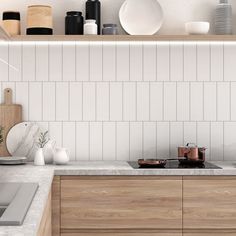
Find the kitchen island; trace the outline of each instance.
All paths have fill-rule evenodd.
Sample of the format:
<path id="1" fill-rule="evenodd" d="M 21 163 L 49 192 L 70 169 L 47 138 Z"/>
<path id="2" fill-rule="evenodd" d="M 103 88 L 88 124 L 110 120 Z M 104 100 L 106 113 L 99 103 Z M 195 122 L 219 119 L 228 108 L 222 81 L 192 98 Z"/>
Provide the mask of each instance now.
<path id="1" fill-rule="evenodd" d="M 54 235 L 71 236 L 99 236 L 103 235 L 126 236 L 171 236 L 185 236 L 228 235 L 236 235 L 236 187 L 236 165 L 231 162 L 213 162 L 223 169 L 134 169 L 126 162 L 119 161 L 99 162 L 75 162 L 65 166 L 57 166 L 51 165 L 43 167 L 37 167 L 30 164 L 15 167 L 5 166 L 0 166 L 0 182 L 39 182 L 39 188 L 24 221 L 23 226 L 16 226 L 0 227 L 0 235 L 27 236 L 40 235 L 43 218 L 50 194 L 52 189 L 53 227 Z M 209 221 L 204 220 L 205 216 Z"/>

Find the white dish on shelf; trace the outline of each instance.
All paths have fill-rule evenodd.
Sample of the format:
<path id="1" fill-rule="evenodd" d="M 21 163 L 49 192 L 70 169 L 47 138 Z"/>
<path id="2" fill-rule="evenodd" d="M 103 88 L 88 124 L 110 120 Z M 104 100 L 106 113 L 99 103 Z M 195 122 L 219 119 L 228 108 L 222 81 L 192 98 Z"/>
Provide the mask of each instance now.
<path id="1" fill-rule="evenodd" d="M 208 22 L 200 22 L 196 21 L 194 22 L 188 22 L 185 24 L 185 28 L 186 32 L 187 33 L 191 35 L 203 35 L 208 33 L 210 28 L 210 23 Z"/>
<path id="2" fill-rule="evenodd" d="M 121 7 L 119 12 L 119 16 L 120 22 L 123 28 L 128 34 L 133 35 L 152 35 L 156 33 L 161 27 L 163 23 L 163 11 L 161 6 L 157 0 L 126 0 Z"/>

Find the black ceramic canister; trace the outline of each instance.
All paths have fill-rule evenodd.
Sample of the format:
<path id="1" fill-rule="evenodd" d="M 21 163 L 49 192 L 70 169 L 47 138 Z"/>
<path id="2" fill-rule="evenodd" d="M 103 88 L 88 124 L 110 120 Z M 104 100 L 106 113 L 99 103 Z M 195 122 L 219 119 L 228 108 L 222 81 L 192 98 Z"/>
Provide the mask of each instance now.
<path id="1" fill-rule="evenodd" d="M 96 23 L 98 27 L 98 35 L 100 35 L 101 29 L 101 4 L 99 0 L 87 0 L 86 5 L 86 18 L 87 20 L 92 19 L 96 20 Z"/>
<path id="2" fill-rule="evenodd" d="M 67 15 L 65 19 L 65 34 L 68 35 L 83 35 L 83 30 L 84 20 L 82 14 L 82 12 L 76 11 L 71 11 L 67 12 Z"/>

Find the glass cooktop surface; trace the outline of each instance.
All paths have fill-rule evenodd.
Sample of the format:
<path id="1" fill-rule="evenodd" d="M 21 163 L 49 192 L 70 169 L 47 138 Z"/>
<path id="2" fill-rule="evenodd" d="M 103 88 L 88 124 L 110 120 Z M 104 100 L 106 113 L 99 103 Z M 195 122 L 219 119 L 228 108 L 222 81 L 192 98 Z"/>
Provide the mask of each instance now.
<path id="1" fill-rule="evenodd" d="M 208 162 L 206 162 L 203 164 L 184 164 L 180 164 L 179 161 L 167 161 L 167 165 L 166 163 L 165 167 L 148 166 L 143 167 L 139 167 L 138 162 L 134 161 L 131 161 L 127 163 L 134 169 L 187 169 L 185 168 L 192 169 L 222 169 L 222 168 L 218 166 Z"/>

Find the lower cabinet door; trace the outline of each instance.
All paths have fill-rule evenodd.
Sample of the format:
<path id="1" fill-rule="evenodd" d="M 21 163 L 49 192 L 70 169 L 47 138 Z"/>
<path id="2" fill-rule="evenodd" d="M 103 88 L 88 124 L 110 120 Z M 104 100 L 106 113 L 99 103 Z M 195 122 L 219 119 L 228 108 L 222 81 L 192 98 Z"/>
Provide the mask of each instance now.
<path id="1" fill-rule="evenodd" d="M 92 176 L 94 177 L 62 177 L 61 182 L 61 229 L 103 229 L 107 230 L 120 229 L 126 230 L 127 229 L 142 229 L 165 229 L 168 233 L 168 229 L 182 229 L 182 177 L 140 177 L 136 176 L 132 177 L 125 176 L 121 177 L 105 177 Z M 117 234 L 119 236 L 125 236 L 129 234 Z M 141 236 L 140 234 L 130 235 Z M 107 234 L 110 236 L 115 234 Z M 150 234 L 153 236 L 157 234 Z"/>
<path id="2" fill-rule="evenodd" d="M 236 230 L 236 177 L 216 176 L 202 176 L 195 177 L 184 177 L 183 184 L 183 225 L 184 229 L 194 229 L 198 230 L 200 229 L 204 232 L 205 229 L 213 230 L 217 232 L 217 229 L 222 230 Z M 190 234 L 185 234 L 185 236 L 193 236 Z"/>

